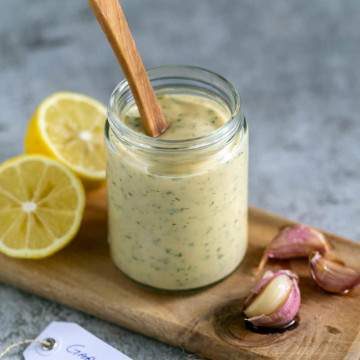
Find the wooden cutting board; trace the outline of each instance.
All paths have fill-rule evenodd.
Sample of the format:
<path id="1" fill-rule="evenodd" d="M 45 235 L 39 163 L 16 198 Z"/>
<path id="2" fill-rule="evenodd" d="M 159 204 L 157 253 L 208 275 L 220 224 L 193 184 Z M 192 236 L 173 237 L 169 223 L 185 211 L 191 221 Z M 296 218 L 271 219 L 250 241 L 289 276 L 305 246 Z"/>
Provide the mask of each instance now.
<path id="1" fill-rule="evenodd" d="M 106 237 L 106 207 L 104 191 L 90 195 L 83 225 L 78 236 L 71 245 L 54 256 L 44 260 L 16 260 L 0 255 L 0 280 L 41 296 L 83 311 L 172 345 L 178 346 L 207 358 L 221 360 L 244 359 L 297 359 L 360 360 L 360 289 L 345 296 L 328 295 L 317 288 L 309 277 L 307 265 L 300 261 L 287 262 L 282 264 L 299 274 L 302 299 L 299 324 L 296 329 L 279 334 L 257 334 L 245 329 L 240 313 L 242 301 L 248 292 L 252 282 L 252 273 L 258 262 L 265 246 L 282 226 L 291 222 L 256 209 L 250 209 L 250 245 L 246 258 L 236 272 L 222 282 L 204 290 L 173 293 L 157 291 L 136 284 L 123 275 L 111 262 Z M 360 266 L 360 245 L 329 234 L 329 239 L 339 256 L 352 266 Z"/>

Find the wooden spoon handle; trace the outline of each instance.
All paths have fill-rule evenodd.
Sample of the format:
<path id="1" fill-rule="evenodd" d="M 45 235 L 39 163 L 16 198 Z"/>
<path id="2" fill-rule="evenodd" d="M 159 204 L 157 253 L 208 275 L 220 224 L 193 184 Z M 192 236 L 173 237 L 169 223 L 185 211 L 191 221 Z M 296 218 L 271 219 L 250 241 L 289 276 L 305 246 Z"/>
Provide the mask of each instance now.
<path id="1" fill-rule="evenodd" d="M 140 113 L 144 128 L 147 134 L 156 138 L 169 127 L 158 103 L 141 58 L 138 52 L 123 10 L 118 0 L 88 0 L 91 6 L 97 19 L 106 35 L 127 79 Z"/>

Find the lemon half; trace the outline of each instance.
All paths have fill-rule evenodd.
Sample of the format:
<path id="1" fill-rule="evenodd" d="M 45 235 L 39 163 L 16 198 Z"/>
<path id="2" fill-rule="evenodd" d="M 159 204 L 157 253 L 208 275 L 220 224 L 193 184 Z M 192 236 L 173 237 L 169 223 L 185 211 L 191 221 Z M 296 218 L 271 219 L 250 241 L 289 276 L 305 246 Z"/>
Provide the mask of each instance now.
<path id="1" fill-rule="evenodd" d="M 104 183 L 106 162 L 105 156 L 104 133 L 104 128 L 106 117 L 106 109 L 101 103 L 87 96 L 80 94 L 68 92 L 59 92 L 48 97 L 40 104 L 31 118 L 25 139 L 25 149 L 26 153 L 35 154 L 41 154 L 55 158 L 67 166 L 79 176 L 87 189 L 97 187 Z"/>
<path id="2" fill-rule="evenodd" d="M 83 185 L 76 175 L 59 162 L 42 156 L 23 155 L 8 160 L 0 166 L 0 251 L 9 256 L 21 258 L 42 258 L 50 255 L 62 248 L 71 241 L 78 231 L 83 216 L 85 197 Z"/>

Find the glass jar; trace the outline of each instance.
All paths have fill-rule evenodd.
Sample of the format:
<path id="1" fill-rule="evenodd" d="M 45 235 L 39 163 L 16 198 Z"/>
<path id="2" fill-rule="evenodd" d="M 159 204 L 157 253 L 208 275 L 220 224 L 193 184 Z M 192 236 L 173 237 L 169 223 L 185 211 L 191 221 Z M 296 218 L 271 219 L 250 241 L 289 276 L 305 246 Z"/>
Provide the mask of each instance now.
<path id="1" fill-rule="evenodd" d="M 108 235 L 113 261 L 124 273 L 137 282 L 158 288 L 172 290 L 200 288 L 221 280 L 235 270 L 243 258 L 247 248 L 248 133 L 246 121 L 240 110 L 240 101 L 237 91 L 228 81 L 216 74 L 201 68 L 186 66 L 162 66 L 148 71 L 150 80 L 156 92 L 196 95 L 219 102 L 229 110 L 229 120 L 220 128 L 205 136 L 184 140 L 167 140 L 149 137 L 131 129 L 121 120 L 125 108 L 134 101 L 127 81 L 122 81 L 115 89 L 110 99 L 106 129 L 108 156 L 107 179 L 108 187 L 109 231 Z"/>

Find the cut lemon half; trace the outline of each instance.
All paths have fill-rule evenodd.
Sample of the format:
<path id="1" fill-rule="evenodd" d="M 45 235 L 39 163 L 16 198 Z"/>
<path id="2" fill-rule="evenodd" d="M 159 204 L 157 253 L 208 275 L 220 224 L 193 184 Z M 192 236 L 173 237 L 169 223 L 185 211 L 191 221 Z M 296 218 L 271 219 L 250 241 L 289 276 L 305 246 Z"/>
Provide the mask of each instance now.
<path id="1" fill-rule="evenodd" d="M 82 220 L 85 201 L 83 185 L 76 175 L 59 162 L 42 156 L 30 155 L 23 155 L 11 159 L 0 165 L 0 251 L 9 256 L 21 258 L 42 258 L 51 255 L 69 243 L 77 233 Z"/>
<path id="2" fill-rule="evenodd" d="M 38 107 L 33 115 L 29 125 L 25 139 L 25 149 L 26 153 L 34 154 L 34 153 L 46 155 L 56 159 L 66 165 L 80 177 L 86 188 L 94 188 L 104 183 L 105 177 L 105 159 L 104 128 L 106 116 L 106 109 L 101 103 L 87 96 L 80 94 L 68 92 L 60 92 L 47 97 Z"/>

